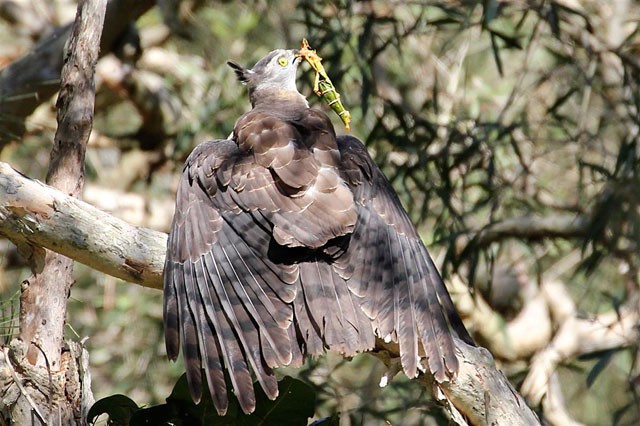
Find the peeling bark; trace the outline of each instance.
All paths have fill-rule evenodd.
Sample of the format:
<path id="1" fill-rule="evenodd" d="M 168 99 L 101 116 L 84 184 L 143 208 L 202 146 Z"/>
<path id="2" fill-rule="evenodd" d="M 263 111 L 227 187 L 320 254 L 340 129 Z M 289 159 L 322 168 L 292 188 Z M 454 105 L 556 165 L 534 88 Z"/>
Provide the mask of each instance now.
<path id="1" fill-rule="evenodd" d="M 5 365 L 12 373 L 13 382 L 20 390 L 18 397 L 13 403 L 0 408 L 13 424 L 33 424 L 34 414 L 42 424 L 85 424 L 86 407 L 93 403 L 93 397 L 87 382 L 83 383 L 72 343 L 64 343 L 64 329 L 66 321 L 67 302 L 73 282 L 73 260 L 50 250 L 35 250 L 33 275 L 23 283 L 20 301 L 20 334 L 5 351 Z M 94 73 L 97 60 L 107 0 L 81 0 L 78 7 L 62 72 L 62 79 L 57 104 L 57 116 L 58 126 L 55 136 L 46 180 L 48 184 L 73 197 L 81 196 L 85 175 L 84 161 L 87 143 L 92 129 L 95 94 Z"/>
<path id="2" fill-rule="evenodd" d="M 449 381 L 441 383 L 434 382 L 432 375 L 422 374 L 416 379 L 432 390 L 433 397 L 443 406 L 454 424 L 463 426 L 468 425 L 519 426 L 540 425 L 540 421 L 521 395 L 516 391 L 504 375 L 496 368 L 493 358 L 487 349 L 480 347 L 474 347 L 469 345 L 454 337 L 460 368 L 456 376 Z M 399 347 L 395 344 L 388 344 L 379 339 L 376 343 L 376 354 L 388 367 L 390 359 L 399 358 Z M 422 359 L 421 363 L 426 364 L 426 360 Z"/>
<path id="3" fill-rule="evenodd" d="M 33 259 L 31 246 L 41 246 L 65 255 L 102 272 L 130 282 L 158 289 L 162 288 L 162 281 L 167 235 L 147 228 L 133 226 L 84 202 L 69 196 L 36 180 L 24 176 L 5 163 L 0 163 L 0 232 L 19 246 L 24 254 Z"/>

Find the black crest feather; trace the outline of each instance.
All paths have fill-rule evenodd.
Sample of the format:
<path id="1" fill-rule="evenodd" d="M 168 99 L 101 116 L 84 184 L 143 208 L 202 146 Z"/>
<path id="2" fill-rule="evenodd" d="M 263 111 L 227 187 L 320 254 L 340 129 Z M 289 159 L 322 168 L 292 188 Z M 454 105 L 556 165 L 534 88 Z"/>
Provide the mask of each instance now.
<path id="1" fill-rule="evenodd" d="M 239 81 L 245 84 L 249 82 L 249 74 L 250 70 L 248 70 L 237 64 L 231 61 L 227 61 L 227 65 L 231 67 L 234 71 Z"/>

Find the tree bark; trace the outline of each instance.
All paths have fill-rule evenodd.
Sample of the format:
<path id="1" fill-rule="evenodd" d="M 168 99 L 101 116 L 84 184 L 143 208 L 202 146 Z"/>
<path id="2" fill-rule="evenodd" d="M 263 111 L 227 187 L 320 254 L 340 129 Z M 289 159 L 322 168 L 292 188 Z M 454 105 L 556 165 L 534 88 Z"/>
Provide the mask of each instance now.
<path id="1" fill-rule="evenodd" d="M 73 260 L 50 250 L 36 250 L 32 277 L 23 283 L 21 298 L 19 342 L 14 342 L 5 354 L 5 362 L 18 370 L 13 380 L 19 381 L 25 379 L 20 396 L 8 410 L 11 422 L 26 425 L 36 412 L 39 420 L 47 424 L 83 424 L 86 410 L 93 404 L 93 398 L 85 383 L 84 392 L 76 356 L 69 356 L 70 348 L 64 341 L 67 301 L 73 281 Z M 46 182 L 73 197 L 81 197 L 85 177 L 84 162 L 86 147 L 92 127 L 95 96 L 94 72 L 98 54 L 107 0 L 80 0 L 72 29 L 62 74 L 62 79 L 57 104 L 57 115 L 58 127 L 55 135 Z M 44 377 L 50 377 L 49 386 L 39 387 L 37 378 L 39 372 Z M 53 377 L 59 376 L 59 383 L 54 383 Z M 73 388 L 74 392 L 68 392 L 68 388 Z"/>
<path id="2" fill-rule="evenodd" d="M 41 246 L 65 255 L 102 272 L 144 286 L 161 289 L 167 238 L 167 234 L 140 227 L 135 227 L 84 202 L 63 193 L 36 180 L 28 178 L 16 171 L 7 164 L 0 162 L 0 233 L 16 243 L 27 258 L 32 258 L 32 246 Z"/>
<path id="3" fill-rule="evenodd" d="M 25 243 L 43 246 L 62 253 L 103 272 L 147 287 L 161 288 L 167 235 L 163 233 L 129 225 L 123 221 L 15 171 L 8 164 L 0 163 L 0 233 L 24 248 Z M 426 374 L 419 380 L 434 390 L 434 394 L 445 406 L 457 424 L 467 424 L 482 425 L 535 425 L 539 423 L 536 416 L 493 363 L 493 359 L 487 350 L 468 346 L 460 341 L 456 341 L 462 369 L 453 381 L 435 385 Z M 376 348 L 379 356 L 388 361 L 399 356 L 397 348 L 379 341 Z"/>
<path id="4" fill-rule="evenodd" d="M 474 347 L 467 344 L 458 338 L 454 338 L 460 368 L 456 376 L 449 381 L 441 383 L 434 381 L 432 375 L 422 374 L 416 379 L 432 390 L 432 395 L 444 408 L 453 423 L 457 425 L 523 426 L 540 425 L 538 417 L 529 407 L 524 399 L 513 387 L 504 375 L 496 367 L 492 356 L 489 351 L 481 347 Z M 398 345 L 386 343 L 377 338 L 374 354 L 389 367 L 393 369 L 392 361 L 400 357 Z M 422 360 L 423 370 L 427 370 L 426 360 Z"/>

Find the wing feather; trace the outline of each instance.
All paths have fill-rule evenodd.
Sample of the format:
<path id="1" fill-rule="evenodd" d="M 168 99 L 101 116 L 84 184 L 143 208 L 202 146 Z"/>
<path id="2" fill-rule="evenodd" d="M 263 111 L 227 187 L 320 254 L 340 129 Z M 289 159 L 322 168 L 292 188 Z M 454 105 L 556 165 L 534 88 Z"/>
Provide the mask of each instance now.
<path id="1" fill-rule="evenodd" d="M 440 382 L 459 368 L 449 326 L 471 343 L 437 270 L 392 187 L 356 138 L 336 136 L 326 115 L 309 109 L 290 122 L 264 111 L 251 111 L 237 121 L 234 141 L 212 141 L 199 145 L 188 159 L 178 189 L 175 217 L 169 239 L 165 266 L 164 315 L 166 345 L 169 358 L 174 360 L 182 346 L 191 396 L 196 402 L 201 398 L 202 364 L 218 414 L 225 414 L 228 405 L 224 372 L 226 368 L 243 412 L 253 412 L 256 401 L 251 374 L 252 370 L 267 395 L 274 399 L 279 391 L 271 368 L 289 364 L 299 366 L 307 355 L 320 355 L 326 348 L 351 356 L 374 347 L 376 336 L 398 342 L 403 370 L 410 377 L 416 376 L 421 346 L 428 360 L 428 368 Z"/>
<path id="2" fill-rule="evenodd" d="M 382 338 L 389 336 L 396 342 L 395 331 L 396 318 L 395 314 L 396 296 L 397 290 L 394 285 L 394 254 L 390 245 L 389 228 L 383 224 L 383 230 L 378 248 L 380 257 L 379 258 L 381 267 L 375 272 L 380 278 L 374 290 L 375 292 L 369 303 L 373 303 L 376 305 L 371 307 L 372 312 L 376 313 L 378 336 Z"/>
<path id="3" fill-rule="evenodd" d="M 353 137 L 338 137 L 338 145 L 342 158 L 341 170 L 343 179 L 349 183 L 358 207 L 358 221 L 345 255 L 337 261 L 336 269 L 348 278 L 348 285 L 353 293 L 362 296 L 362 309 L 373 322 L 377 337 L 392 340 L 399 344 L 402 366 L 408 377 L 416 376 L 421 346 L 428 359 L 428 365 L 436 380 L 443 381 L 459 369 L 450 328 L 450 324 L 469 343 L 473 342 L 464 328 L 441 278 L 428 253 L 390 184 L 371 159 L 362 143 Z"/>
<path id="4" fill-rule="evenodd" d="M 255 404 L 255 395 L 250 371 L 240 344 L 242 330 L 239 326 L 237 319 L 233 313 L 232 303 L 229 299 L 225 286 L 228 276 L 215 259 L 221 257 L 220 246 L 216 244 L 213 251 L 202 256 L 207 268 L 207 275 L 214 290 L 213 295 L 210 291 L 208 294 L 211 298 L 210 306 L 214 307 L 213 311 L 208 313 L 209 317 L 213 322 L 223 350 L 223 358 L 239 403 L 245 412 L 251 412 Z M 230 312 L 233 316 L 228 316 Z"/>
<path id="5" fill-rule="evenodd" d="M 418 345 L 417 326 L 414 301 L 416 296 L 414 279 L 413 274 L 412 264 L 408 264 L 407 259 L 411 259 L 411 248 L 408 240 L 405 235 L 400 235 L 396 233 L 394 236 L 396 241 L 395 250 L 392 249 L 396 254 L 398 261 L 397 269 L 394 274 L 397 278 L 396 291 L 398 295 L 396 331 L 400 348 L 401 362 L 406 375 L 410 378 L 414 378 L 417 374 L 417 363 Z"/>
<path id="6" fill-rule="evenodd" d="M 164 275 L 170 277 L 164 287 L 163 319 L 165 334 L 165 341 L 166 351 L 169 359 L 173 361 L 177 359 L 179 353 L 180 337 L 180 326 L 179 319 L 178 302 L 175 283 L 173 278 L 177 267 L 174 262 L 166 261 Z M 171 245 L 171 235 L 168 244 Z"/>
<path id="7" fill-rule="evenodd" d="M 278 396 L 277 382 L 273 376 L 271 369 L 262 360 L 261 347 L 258 327 L 253 318 L 249 316 L 250 309 L 247 301 L 242 300 L 242 295 L 246 295 L 239 280 L 238 272 L 237 274 L 224 246 L 221 243 L 220 247 L 227 262 L 222 262 L 228 281 L 232 283 L 232 288 L 227 291 L 227 295 L 229 303 L 232 309 L 225 312 L 231 320 L 242 344 L 244 355 L 244 359 L 248 360 L 262 387 L 267 395 L 270 399 L 274 399 Z M 288 336 L 285 331 L 284 336 L 283 346 L 289 346 Z M 243 406 L 242 409 L 252 411 L 255 407 L 255 401 L 252 401 L 253 406 Z M 253 384 L 250 384 L 250 392 L 253 392 Z M 288 355 L 289 359 L 285 364 L 289 362 L 291 356 Z M 243 389 L 238 389 L 239 392 L 243 392 Z M 242 396 L 239 399 L 242 405 Z M 276 331 L 280 328 L 275 326 Z M 274 329 L 269 331 L 273 333 Z M 248 388 L 245 392 L 249 392 Z"/>
<path id="8" fill-rule="evenodd" d="M 429 272 L 430 284 L 431 285 L 429 297 L 430 308 L 434 316 L 434 327 L 438 343 L 448 371 L 453 372 L 458 371 L 458 362 L 455 354 L 455 350 L 448 324 L 445 318 L 442 306 L 438 297 L 438 287 L 440 286 L 446 291 L 444 284 L 428 252 L 424 248 L 423 252 Z"/>
<path id="9" fill-rule="evenodd" d="M 443 360 L 433 323 L 433 316 L 429 302 L 428 303 L 430 289 L 426 281 L 422 279 L 417 286 L 417 304 L 416 309 L 418 316 L 418 329 L 420 333 L 422 345 L 425 353 L 428 359 L 427 361 L 431 372 L 441 380 L 444 369 Z M 414 240 L 412 253 L 415 258 L 420 276 L 423 277 L 428 275 L 428 269 L 425 260 L 419 249 L 420 244 Z"/>
<path id="10" fill-rule="evenodd" d="M 302 354 L 316 356 L 324 353 L 324 345 L 322 339 L 322 335 L 320 328 L 314 317 L 309 306 L 307 292 L 311 289 L 305 289 L 302 284 L 302 280 L 298 280 L 297 285 L 297 295 L 294 301 L 294 306 L 296 334 Z"/>
<path id="11" fill-rule="evenodd" d="M 227 408 L 227 391 L 224 377 L 223 364 L 227 370 L 243 411 L 249 413 L 255 408 L 255 397 L 249 364 L 268 397 L 277 397 L 277 383 L 269 366 L 286 365 L 292 357 L 288 329 L 293 315 L 289 302 L 295 298 L 295 281 L 298 273 L 288 265 L 281 266 L 260 259 L 249 243 L 252 237 L 260 240 L 260 232 L 267 232 L 258 225 L 248 226 L 251 232 L 241 237 L 224 219 L 221 214 L 245 217 L 245 224 L 255 221 L 251 214 L 242 212 L 219 184 L 216 167 L 234 166 L 221 157 L 232 158 L 235 153 L 225 141 L 216 141 L 197 148 L 188 160 L 178 188 L 176 213 L 168 244 L 165 280 L 165 314 L 167 349 L 170 358 L 176 358 L 181 339 L 190 391 L 194 401 L 200 401 L 202 385 L 200 368 L 203 364 L 216 410 L 223 415 Z M 236 185 L 243 185 L 243 177 L 232 176 Z M 238 173 L 247 173 L 243 167 L 238 167 Z"/>
<path id="12" fill-rule="evenodd" d="M 222 416 L 226 412 L 228 404 L 227 389 L 223 369 L 223 363 L 219 343 L 214 333 L 214 328 L 210 326 L 211 322 L 205 312 L 205 307 L 208 303 L 208 299 L 202 295 L 208 293 L 210 289 L 202 287 L 206 285 L 206 272 L 204 268 L 204 263 L 202 259 L 193 265 L 198 286 L 198 293 L 201 303 L 194 303 L 197 311 L 196 322 L 198 329 L 201 356 L 204 361 L 205 374 L 207 379 L 209 390 L 212 397 L 215 408 Z M 209 306 L 209 310 L 213 311 L 213 307 Z"/>
<path id="13" fill-rule="evenodd" d="M 239 304 L 250 313 L 263 333 L 278 357 L 278 361 L 270 360 L 266 363 L 273 366 L 286 365 L 291 361 L 291 346 L 286 329 L 289 325 L 289 321 L 285 321 L 284 327 L 280 326 L 274 317 L 275 313 L 271 311 L 264 305 L 265 301 L 272 309 L 276 309 L 266 295 L 260 283 L 243 258 L 248 258 L 252 254 L 245 251 L 241 254 L 236 245 L 227 234 L 221 233 L 220 246 L 226 260 L 223 264 L 228 266 L 225 270 L 232 274 L 230 281 L 239 300 Z M 284 311 L 284 315 L 288 317 L 286 312 L 291 310 L 287 304 L 279 303 L 280 312 Z"/>
<path id="14" fill-rule="evenodd" d="M 199 341 L 193 315 L 189 307 L 189 302 L 188 298 L 189 294 L 188 286 L 186 278 L 187 273 L 184 265 L 180 265 L 175 269 L 177 284 L 178 308 L 180 316 L 182 347 L 188 384 L 191 395 L 194 401 L 199 402 L 201 398 L 202 381 L 201 374 L 201 362 L 198 341 Z"/>

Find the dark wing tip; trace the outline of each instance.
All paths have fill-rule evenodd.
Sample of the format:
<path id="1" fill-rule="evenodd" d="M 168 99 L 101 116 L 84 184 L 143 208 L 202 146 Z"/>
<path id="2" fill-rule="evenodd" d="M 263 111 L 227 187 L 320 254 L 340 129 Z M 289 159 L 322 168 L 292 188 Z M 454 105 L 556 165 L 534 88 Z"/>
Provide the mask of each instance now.
<path id="1" fill-rule="evenodd" d="M 167 356 L 171 361 L 176 361 L 179 353 L 180 343 L 180 336 L 178 328 L 174 321 L 174 318 L 177 318 L 177 313 L 172 310 L 170 310 L 164 314 L 165 340 L 165 345 Z"/>
<path id="2" fill-rule="evenodd" d="M 176 339 L 172 339 L 167 337 L 165 339 L 165 346 L 167 354 L 168 359 L 173 362 L 177 361 L 179 350 L 179 342 L 176 341 Z"/>
<path id="3" fill-rule="evenodd" d="M 189 392 L 193 401 L 195 404 L 199 404 L 201 402 L 202 396 L 202 387 L 200 383 L 196 385 L 190 382 L 189 383 Z"/>
<path id="4" fill-rule="evenodd" d="M 171 299 L 165 299 L 164 323 L 165 339 L 165 346 L 168 359 L 175 362 L 179 354 L 180 342 L 180 338 L 178 320 L 175 304 L 175 298 Z"/>
<path id="5" fill-rule="evenodd" d="M 239 404 L 243 412 L 248 415 L 252 414 L 255 411 L 256 403 L 255 395 L 252 388 L 251 392 L 243 392 L 239 390 L 236 394 Z"/>

